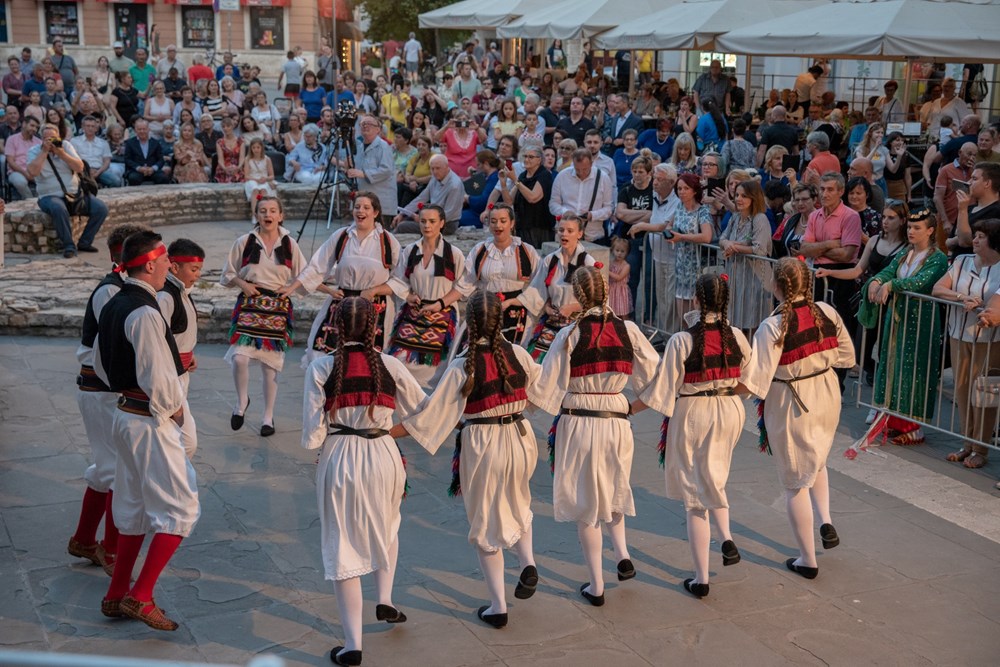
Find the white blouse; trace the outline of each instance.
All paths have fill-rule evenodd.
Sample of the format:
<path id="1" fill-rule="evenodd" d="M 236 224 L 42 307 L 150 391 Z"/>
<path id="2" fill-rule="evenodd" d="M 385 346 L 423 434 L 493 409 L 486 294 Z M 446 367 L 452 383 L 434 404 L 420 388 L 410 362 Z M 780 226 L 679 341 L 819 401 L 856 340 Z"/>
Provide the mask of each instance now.
<path id="1" fill-rule="evenodd" d="M 430 301 L 442 298 L 450 291 L 463 274 L 465 266 L 465 259 L 459 248 L 449 243 L 455 268 L 455 281 L 435 274 L 435 261 L 429 260 L 425 263 L 422 253 L 421 241 L 417 241 L 404 248 L 393 271 L 391 285 L 395 294 L 406 296 L 410 291 L 422 299 Z M 409 255 L 415 248 L 419 258 L 409 277 L 405 276 Z M 443 257 L 444 249 L 444 238 L 440 236 L 434 253 L 435 257 Z"/>
<path id="2" fill-rule="evenodd" d="M 353 224 L 347 228 L 336 231 L 314 254 L 305 268 L 298 275 L 298 279 L 309 292 L 313 292 L 323 283 L 329 281 L 340 289 L 363 290 L 385 284 L 389 281 L 396 264 L 400 261 L 400 245 L 393 235 L 383 230 L 381 224 L 376 224 L 375 229 L 362 238 L 358 234 L 357 226 Z M 383 246 L 381 238 L 383 234 L 387 235 L 391 249 L 393 265 L 387 268 L 383 262 Z M 348 234 L 348 239 L 338 262 L 335 256 L 337 244 L 343 234 Z"/>
<path id="3" fill-rule="evenodd" d="M 468 298 L 479 286 L 491 292 L 510 292 L 524 289 L 526 281 L 522 281 L 518 276 L 517 266 L 518 246 L 524 246 L 531 264 L 531 275 L 540 263 L 538 253 L 531 245 L 523 243 L 520 238 L 514 236 L 512 244 L 500 251 L 491 240 L 478 243 L 467 256 L 465 264 L 465 272 L 456 284 L 456 289 Z M 484 259 L 479 277 L 477 278 L 476 258 L 484 244 L 488 252 Z"/>
<path id="4" fill-rule="evenodd" d="M 546 301 L 550 302 L 553 307 L 558 309 L 571 304 L 579 304 L 573 294 L 573 287 L 565 278 L 570 265 L 565 262 L 562 251 L 560 250 L 548 255 L 537 265 L 528 288 L 524 292 L 519 299 L 531 314 L 539 318 L 543 313 Z M 549 286 L 545 284 L 553 258 L 558 259 L 553 277 Z M 586 252 L 582 246 L 578 245 L 573 253 L 572 264 L 578 263 L 580 255 Z M 582 265 L 589 266 L 595 266 L 596 260 L 588 253 Z"/>
<path id="5" fill-rule="evenodd" d="M 291 268 L 277 262 L 274 255 L 284 237 L 290 234 L 284 227 L 279 228 L 280 238 L 268 252 L 265 245 L 261 251 L 259 262 L 241 266 L 243 252 L 250 237 L 255 236 L 259 241 L 259 235 L 254 231 L 240 237 L 233 245 L 225 263 L 219 283 L 226 287 L 234 286 L 234 281 L 237 277 L 264 289 L 275 291 L 288 285 L 306 266 L 306 261 L 294 239 L 289 239 L 293 255 Z"/>

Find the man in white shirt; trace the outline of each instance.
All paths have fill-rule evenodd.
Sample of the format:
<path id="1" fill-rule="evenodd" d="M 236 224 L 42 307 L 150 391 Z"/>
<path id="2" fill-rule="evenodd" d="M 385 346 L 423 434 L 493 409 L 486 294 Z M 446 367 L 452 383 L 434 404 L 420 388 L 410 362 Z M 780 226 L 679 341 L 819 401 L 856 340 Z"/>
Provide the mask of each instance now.
<path id="1" fill-rule="evenodd" d="M 594 166 L 603 170 L 611 179 L 612 184 L 617 187 L 617 172 L 615 164 L 612 158 L 601 152 L 602 143 L 601 138 L 600 131 L 596 129 L 589 129 L 584 136 L 584 145 L 591 154 Z"/>
<path id="2" fill-rule="evenodd" d="M 121 187 L 123 184 L 121 175 L 115 171 L 109 170 L 112 155 L 108 143 L 96 134 L 100 123 L 93 117 L 89 116 L 82 120 L 83 134 L 72 138 L 71 142 L 80 158 L 89 165 L 92 176 L 101 184 L 107 187 Z"/>
<path id="3" fill-rule="evenodd" d="M 419 65 L 423 58 L 421 43 L 417 40 L 414 32 L 410 32 L 408 41 L 404 44 L 403 49 L 406 73 L 410 81 L 414 84 L 418 83 L 418 75 Z"/>
<path id="4" fill-rule="evenodd" d="M 605 236 L 604 223 L 611 214 L 614 200 L 612 195 L 613 189 L 612 179 L 599 169 L 594 168 L 592 152 L 586 148 L 578 148 L 573 154 L 573 168 L 560 172 L 554 181 L 549 206 L 550 212 L 555 216 L 562 216 L 568 213 L 578 214 L 585 222 L 584 239 L 592 242 Z"/>
<path id="5" fill-rule="evenodd" d="M 679 203 L 679 199 L 673 190 L 677 180 L 677 172 L 673 166 L 665 163 L 660 163 L 653 168 L 653 204 L 648 237 L 653 265 L 654 286 L 640 285 L 640 294 L 651 300 L 655 308 L 655 320 L 657 328 L 669 332 L 678 331 L 679 327 L 675 313 L 675 245 L 665 239 L 664 232 L 672 226 L 675 212 Z"/>
<path id="6" fill-rule="evenodd" d="M 166 56 L 160 59 L 156 66 L 157 74 L 157 78 L 164 81 L 168 78 L 171 68 L 176 68 L 180 79 L 186 80 L 186 67 L 177 57 L 177 47 L 173 44 L 166 46 Z"/>

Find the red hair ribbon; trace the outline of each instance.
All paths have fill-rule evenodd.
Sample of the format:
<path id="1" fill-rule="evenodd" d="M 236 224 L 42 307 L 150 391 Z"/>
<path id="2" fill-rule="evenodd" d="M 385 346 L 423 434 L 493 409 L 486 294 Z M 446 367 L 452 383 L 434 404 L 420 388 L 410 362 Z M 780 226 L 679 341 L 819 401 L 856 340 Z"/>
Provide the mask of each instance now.
<path id="1" fill-rule="evenodd" d="M 148 262 L 153 261 L 159 257 L 166 254 L 168 249 L 162 243 L 150 251 L 116 267 L 116 271 L 121 273 L 131 268 L 135 268 L 143 265 Z"/>
<path id="2" fill-rule="evenodd" d="M 555 220 L 557 223 L 561 221 L 562 217 L 561 215 L 557 215 L 556 217 L 555 215 Z"/>
<path id="3" fill-rule="evenodd" d="M 348 195 L 349 199 L 353 201 L 357 196 L 357 192 L 355 191 L 350 191 Z"/>
<path id="4" fill-rule="evenodd" d="M 604 268 L 604 264 L 601 262 L 597 261 L 596 263 L 595 261 L 594 267 L 598 269 L 602 269 Z"/>
<path id="5" fill-rule="evenodd" d="M 488 211 L 489 210 L 493 210 L 494 209 L 494 205 L 493 203 L 489 203 L 487 206 Z"/>
<path id="6" fill-rule="evenodd" d="M 263 199 L 263 195 L 259 193 L 256 195 L 256 199 L 258 202 L 262 200 Z"/>
<path id="7" fill-rule="evenodd" d="M 503 293 L 499 292 L 496 295 L 498 299 L 501 303 L 505 300 L 505 297 Z"/>
<path id="8" fill-rule="evenodd" d="M 729 281 L 729 277 L 728 274 L 724 273 L 723 272 L 720 276 L 720 277 L 723 281 L 727 282 Z"/>
<path id="9" fill-rule="evenodd" d="M 417 210 L 419 211 L 423 209 L 424 207 L 424 203 L 422 202 L 418 202 L 417 205 Z"/>
<path id="10" fill-rule="evenodd" d="M 169 258 L 172 263 L 176 263 L 180 264 L 185 263 L 193 263 L 204 262 L 205 257 L 191 256 L 170 256 Z"/>
<path id="11" fill-rule="evenodd" d="M 806 260 L 806 258 L 802 255 L 798 255 L 797 258 L 800 261 L 805 262 Z"/>

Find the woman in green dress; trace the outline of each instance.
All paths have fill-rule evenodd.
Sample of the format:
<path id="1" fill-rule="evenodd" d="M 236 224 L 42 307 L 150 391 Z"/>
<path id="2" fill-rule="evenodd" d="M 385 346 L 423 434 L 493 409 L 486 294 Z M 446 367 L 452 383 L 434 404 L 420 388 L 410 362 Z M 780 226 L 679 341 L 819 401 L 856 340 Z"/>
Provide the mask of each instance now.
<path id="1" fill-rule="evenodd" d="M 872 425 L 870 440 L 887 429 L 894 445 L 918 445 L 925 440 L 919 423 L 932 419 L 937 396 L 943 344 L 940 307 L 934 302 L 905 296 L 902 291 L 929 295 L 935 283 L 947 270 L 947 256 L 934 245 L 936 222 L 933 213 L 926 209 L 910 214 L 906 233 L 910 246 L 897 253 L 889 265 L 870 280 L 862 293 L 870 304 L 886 305 L 879 347 L 879 357 L 876 373 L 874 404 L 907 417 L 882 416 Z"/>

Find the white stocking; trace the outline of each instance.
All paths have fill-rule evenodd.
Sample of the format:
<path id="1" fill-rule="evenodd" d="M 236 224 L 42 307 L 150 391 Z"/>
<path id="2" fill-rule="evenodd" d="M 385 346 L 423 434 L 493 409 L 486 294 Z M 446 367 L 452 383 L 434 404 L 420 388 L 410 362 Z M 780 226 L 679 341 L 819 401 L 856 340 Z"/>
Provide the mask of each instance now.
<path id="1" fill-rule="evenodd" d="M 590 584 L 589 591 L 592 595 L 599 596 L 603 594 L 604 588 L 602 565 L 602 535 L 600 527 L 591 526 L 581 522 L 577 523 L 579 541 L 581 545 L 583 555 L 590 574 Z"/>
<path id="2" fill-rule="evenodd" d="M 627 545 L 625 532 L 624 515 L 619 513 L 613 513 L 611 522 L 606 524 L 607 529 L 613 546 L 616 562 L 630 558 Z"/>
<path id="3" fill-rule="evenodd" d="M 262 369 L 264 393 L 264 409 L 262 423 L 273 426 L 273 415 L 277 392 L 278 387 L 277 382 L 277 371 L 263 364 Z"/>
<path id="4" fill-rule="evenodd" d="M 707 510 L 696 510 L 692 509 L 687 511 L 687 533 L 695 570 L 695 583 L 709 583 L 709 553 L 711 533 Z"/>
<path id="5" fill-rule="evenodd" d="M 388 550 L 388 555 L 389 561 L 386 568 L 377 568 L 373 574 L 375 580 L 377 603 L 394 607 L 392 600 L 392 593 L 394 578 L 398 557 L 398 535 L 393 541 Z"/>
<path id="6" fill-rule="evenodd" d="M 234 381 L 237 395 L 237 399 L 233 414 L 237 414 L 242 415 L 248 403 L 249 358 L 241 354 L 237 354 L 232 357 L 232 368 Z"/>
<path id="7" fill-rule="evenodd" d="M 808 489 L 786 489 L 786 501 L 788 514 L 793 533 L 800 549 L 800 557 L 795 564 L 810 567 L 817 567 L 813 529 L 813 513 L 810 501 L 810 494 Z"/>
<path id="8" fill-rule="evenodd" d="M 518 556 L 521 568 L 536 564 L 534 559 L 533 548 L 533 541 L 532 526 L 529 524 L 514 547 Z"/>
<path id="9" fill-rule="evenodd" d="M 345 650 L 362 650 L 362 626 L 363 599 L 361 585 L 359 576 L 348 579 L 334 582 L 334 587 L 344 634 Z"/>
<path id="10" fill-rule="evenodd" d="M 825 465 L 817 474 L 813 486 L 810 490 L 810 495 L 813 506 L 820 519 L 821 524 L 829 523 L 832 524 L 832 520 L 830 510 L 830 492 L 828 471 Z"/>
<path id="11" fill-rule="evenodd" d="M 507 612 L 504 585 L 504 559 L 502 549 L 491 553 L 477 548 L 477 553 L 486 584 L 491 598 L 491 606 L 483 614 L 501 614 Z"/>
<path id="12" fill-rule="evenodd" d="M 729 508 L 710 509 L 708 512 L 715 526 L 721 542 L 732 540 L 730 525 Z"/>

